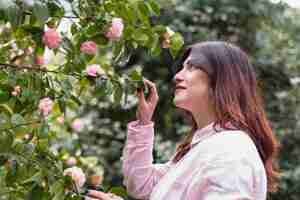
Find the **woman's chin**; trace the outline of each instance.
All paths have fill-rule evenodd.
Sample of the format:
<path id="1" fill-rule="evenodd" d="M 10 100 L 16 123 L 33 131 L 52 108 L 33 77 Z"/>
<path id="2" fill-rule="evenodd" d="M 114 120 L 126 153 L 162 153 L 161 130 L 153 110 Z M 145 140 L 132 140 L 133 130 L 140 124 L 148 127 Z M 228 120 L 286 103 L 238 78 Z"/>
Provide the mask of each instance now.
<path id="1" fill-rule="evenodd" d="M 184 105 L 182 101 L 183 100 L 181 100 L 177 97 L 176 99 L 176 95 L 173 99 L 173 103 L 176 107 L 181 108 L 185 109 L 184 108 Z"/>

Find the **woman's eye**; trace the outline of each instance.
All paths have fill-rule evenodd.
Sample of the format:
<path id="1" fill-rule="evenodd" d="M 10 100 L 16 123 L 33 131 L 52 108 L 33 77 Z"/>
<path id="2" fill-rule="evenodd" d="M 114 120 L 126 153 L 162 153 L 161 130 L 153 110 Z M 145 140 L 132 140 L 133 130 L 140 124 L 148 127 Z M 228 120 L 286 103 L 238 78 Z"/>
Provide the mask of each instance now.
<path id="1" fill-rule="evenodd" d="M 187 69 L 190 70 L 192 70 L 196 68 L 192 65 L 187 65 Z"/>

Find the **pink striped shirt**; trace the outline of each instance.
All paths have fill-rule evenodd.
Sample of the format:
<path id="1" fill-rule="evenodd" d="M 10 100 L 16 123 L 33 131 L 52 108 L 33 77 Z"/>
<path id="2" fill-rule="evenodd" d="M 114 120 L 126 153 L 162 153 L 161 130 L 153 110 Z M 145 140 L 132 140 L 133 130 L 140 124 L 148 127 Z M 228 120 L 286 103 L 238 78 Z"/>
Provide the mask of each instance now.
<path id="1" fill-rule="evenodd" d="M 162 164 L 154 164 L 152 155 L 154 138 L 154 123 L 146 125 L 139 125 L 137 121 L 133 121 L 127 124 L 128 131 L 126 143 L 123 152 L 122 160 L 123 162 L 122 169 L 124 177 L 124 183 L 129 194 L 134 198 L 146 200 L 266 200 L 267 182 L 264 167 L 257 150 L 252 140 L 245 132 L 238 130 L 230 131 L 216 127 L 222 131 L 217 133 L 213 128 L 213 122 L 202 129 L 197 129 L 192 141 L 192 148 L 180 161 L 175 164 L 170 161 Z"/>

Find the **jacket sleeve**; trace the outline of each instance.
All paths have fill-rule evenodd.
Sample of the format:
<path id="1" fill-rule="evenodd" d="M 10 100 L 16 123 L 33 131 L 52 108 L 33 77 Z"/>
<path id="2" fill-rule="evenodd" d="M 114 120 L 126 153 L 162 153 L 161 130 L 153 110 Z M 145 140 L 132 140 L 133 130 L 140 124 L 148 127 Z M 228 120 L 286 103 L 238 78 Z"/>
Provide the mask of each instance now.
<path id="1" fill-rule="evenodd" d="M 163 164 L 153 164 L 153 156 L 152 156 L 154 137 L 154 123 L 146 125 L 139 125 L 137 121 L 133 121 L 127 124 L 127 137 L 125 145 L 123 149 L 122 162 L 122 172 L 124 176 L 124 180 L 123 183 L 126 187 L 129 195 L 135 198 L 142 199 L 147 199 L 149 198 L 153 188 L 164 174 L 166 173 L 170 166 L 170 162 Z"/>

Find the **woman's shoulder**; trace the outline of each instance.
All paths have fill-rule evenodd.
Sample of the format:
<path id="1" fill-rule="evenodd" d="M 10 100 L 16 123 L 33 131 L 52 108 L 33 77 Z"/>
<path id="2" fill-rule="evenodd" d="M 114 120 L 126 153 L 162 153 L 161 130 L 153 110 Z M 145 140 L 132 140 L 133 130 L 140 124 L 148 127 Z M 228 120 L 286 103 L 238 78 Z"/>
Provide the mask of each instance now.
<path id="1" fill-rule="evenodd" d="M 228 161 L 247 160 L 251 162 L 260 159 L 258 152 L 255 145 L 253 141 L 247 133 L 241 130 L 224 130 L 219 132 L 218 132 L 212 137 L 207 142 L 207 146 L 213 157 L 216 157 L 213 159 L 220 159 L 226 161 Z"/>
<path id="2" fill-rule="evenodd" d="M 215 138 L 216 142 L 220 142 L 224 144 L 225 145 L 239 145 L 234 147 L 237 147 L 245 145 L 250 146 L 254 145 L 254 142 L 246 132 L 242 130 L 223 130 L 219 132 L 218 131 L 215 135 Z"/>

